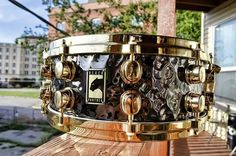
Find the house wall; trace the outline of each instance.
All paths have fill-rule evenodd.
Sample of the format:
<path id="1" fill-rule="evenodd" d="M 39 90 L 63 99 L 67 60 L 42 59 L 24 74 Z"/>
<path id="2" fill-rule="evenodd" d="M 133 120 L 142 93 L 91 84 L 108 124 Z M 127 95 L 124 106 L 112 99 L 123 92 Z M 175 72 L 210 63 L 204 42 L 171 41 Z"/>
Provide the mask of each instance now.
<path id="1" fill-rule="evenodd" d="M 213 54 L 214 57 L 215 41 L 215 28 L 220 25 L 233 19 L 236 19 L 236 1 L 234 0 L 228 0 L 223 3 L 209 12 L 204 14 L 202 31 L 203 33 L 202 37 L 202 41 L 205 47 L 205 50 L 210 53 L 214 53 Z M 229 67 L 222 67 L 221 73 L 216 77 L 217 81 L 216 86 L 216 102 L 217 106 L 221 109 L 223 109 L 227 108 L 227 105 L 230 105 L 231 110 L 235 112 L 236 112 L 236 102 L 235 98 L 236 86 L 236 68 L 235 66 L 231 66 Z M 235 34 L 236 29 L 236 27 L 234 32 L 231 33 Z M 228 62 L 224 59 L 220 59 L 226 61 L 224 62 Z"/>
<path id="2" fill-rule="evenodd" d="M 234 0 L 229 0 L 209 12 L 204 14 L 204 21 L 203 26 L 204 24 L 203 33 L 203 44 L 205 45 L 206 51 L 210 52 L 214 52 L 214 28 L 218 25 L 233 18 L 236 18 L 236 1 Z"/>

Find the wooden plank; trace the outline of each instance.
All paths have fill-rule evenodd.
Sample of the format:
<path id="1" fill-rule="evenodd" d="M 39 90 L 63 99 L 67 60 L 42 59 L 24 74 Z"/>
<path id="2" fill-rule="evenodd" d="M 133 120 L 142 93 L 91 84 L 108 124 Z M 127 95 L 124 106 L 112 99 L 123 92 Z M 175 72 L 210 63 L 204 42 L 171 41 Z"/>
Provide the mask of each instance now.
<path id="1" fill-rule="evenodd" d="M 170 145 L 170 149 L 168 151 L 168 142 L 166 141 L 161 142 L 153 141 L 142 142 L 138 143 L 118 142 L 109 141 L 84 138 L 67 134 L 65 134 L 50 141 L 36 148 L 30 152 L 25 154 L 25 156 L 37 155 L 38 156 L 62 156 L 66 155 L 71 156 L 88 156 L 95 155 L 110 156 L 114 156 L 118 155 L 121 156 L 125 155 L 129 156 L 146 156 L 167 155 L 169 151 L 171 156 L 220 156 L 229 155 L 230 152 L 227 148 L 226 142 L 217 137 L 214 136 L 212 142 L 208 144 L 206 138 L 210 137 L 209 133 L 204 132 L 199 134 L 199 136 L 190 137 L 186 139 L 182 139 L 171 141 Z"/>

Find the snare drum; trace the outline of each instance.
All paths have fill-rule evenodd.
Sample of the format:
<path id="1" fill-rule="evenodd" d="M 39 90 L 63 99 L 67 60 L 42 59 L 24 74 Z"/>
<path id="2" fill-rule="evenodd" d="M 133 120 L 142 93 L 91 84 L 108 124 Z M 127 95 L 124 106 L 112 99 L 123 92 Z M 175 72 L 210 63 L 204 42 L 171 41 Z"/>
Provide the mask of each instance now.
<path id="1" fill-rule="evenodd" d="M 171 37 L 151 35 L 129 34 L 103 34 L 99 35 L 88 35 L 63 38 L 52 42 L 48 50 L 43 53 L 44 63 L 41 68 L 41 74 L 45 79 L 41 91 L 40 96 L 42 100 L 42 111 L 47 117 L 50 124 L 54 127 L 60 130 L 81 136 L 107 140 L 122 141 L 165 140 L 183 138 L 201 132 L 208 117 L 209 112 L 214 101 L 214 82 L 215 73 L 219 73 L 220 69 L 217 65 L 212 64 L 210 55 L 203 51 L 202 47 L 197 42 Z"/>

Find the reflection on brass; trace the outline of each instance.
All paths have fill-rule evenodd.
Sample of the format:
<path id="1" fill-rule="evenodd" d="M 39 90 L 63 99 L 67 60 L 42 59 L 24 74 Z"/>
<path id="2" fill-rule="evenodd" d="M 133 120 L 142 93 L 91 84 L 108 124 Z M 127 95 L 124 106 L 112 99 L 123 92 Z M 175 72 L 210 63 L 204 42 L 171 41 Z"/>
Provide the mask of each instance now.
<path id="1" fill-rule="evenodd" d="M 43 114 L 47 114 L 46 108 L 49 104 L 51 102 L 52 94 L 50 87 L 46 88 L 48 89 L 42 88 L 44 89 L 40 89 L 40 97 L 42 100 L 43 104 L 41 106 L 41 113 Z"/>
<path id="2" fill-rule="evenodd" d="M 121 106 L 123 111 L 128 115 L 132 115 L 132 116 L 138 113 L 141 107 L 141 96 L 136 92 L 137 91 L 132 90 L 124 92 L 121 96 Z"/>
<path id="3" fill-rule="evenodd" d="M 215 73 L 219 73 L 221 71 L 221 67 L 215 64 L 212 65 L 212 69 Z"/>
<path id="4" fill-rule="evenodd" d="M 76 69 L 75 64 L 74 62 L 66 61 L 64 62 L 57 62 L 55 66 L 55 74 L 56 78 L 60 79 L 69 80 L 73 80 L 75 76 Z"/>
<path id="5" fill-rule="evenodd" d="M 208 62 L 211 62 L 211 59 L 208 53 L 201 51 L 202 49 L 199 50 L 199 43 L 192 41 L 185 40 L 172 37 L 152 35 L 123 34 L 100 34 L 96 35 L 93 35 L 69 37 L 57 40 L 51 43 L 50 48 L 47 54 L 49 56 L 57 56 L 62 54 L 66 52 L 66 54 L 92 54 L 96 53 L 103 54 L 109 54 L 113 53 L 120 54 L 140 54 L 153 55 L 170 56 L 187 58 L 196 59 Z M 70 43 L 70 45 L 66 46 L 66 50 L 63 50 L 65 46 L 61 44 L 63 42 Z M 197 48 L 199 51 L 199 57 L 194 53 Z M 134 41 L 130 42 L 133 37 Z"/>
<path id="6" fill-rule="evenodd" d="M 126 135 L 124 127 L 128 123 L 124 122 L 111 121 L 101 122 L 101 120 L 93 120 L 85 118 L 82 118 L 71 115 L 64 114 L 64 118 L 68 118 L 68 121 L 66 125 L 60 126 L 58 125 L 60 113 L 52 109 L 49 104 L 48 108 L 48 112 L 47 117 L 50 124 L 54 127 L 62 131 L 65 131 L 75 135 L 98 139 L 106 140 L 121 141 L 127 141 L 138 142 L 148 140 L 170 140 L 189 137 L 190 136 L 195 135 L 193 127 L 195 128 L 199 127 L 198 132 L 204 131 L 203 130 L 202 124 L 203 126 L 207 119 L 207 114 L 205 114 L 199 118 L 198 122 L 195 121 L 195 119 L 184 120 L 182 121 L 158 122 L 134 122 L 134 126 L 132 128 L 134 131 L 139 130 L 138 134 L 133 136 L 131 141 Z"/>
<path id="7" fill-rule="evenodd" d="M 45 60 L 43 65 L 41 65 L 41 67 L 40 71 L 41 77 L 48 79 L 50 79 L 54 76 L 52 70 L 52 63 L 51 59 L 47 59 Z"/>
<path id="8" fill-rule="evenodd" d="M 215 82 L 208 82 L 210 83 L 205 83 L 204 87 L 204 91 L 210 93 L 214 93 L 215 86 Z"/>
<path id="9" fill-rule="evenodd" d="M 186 73 L 186 81 L 190 84 L 194 84 L 201 83 L 205 82 L 206 76 L 206 71 L 204 67 L 200 66 L 191 65 L 187 68 Z"/>
<path id="10" fill-rule="evenodd" d="M 42 77 L 44 78 L 51 79 L 52 77 L 52 71 L 50 66 L 48 65 L 41 65 L 41 67 L 40 72 Z"/>
<path id="11" fill-rule="evenodd" d="M 124 62 L 123 63 L 120 68 L 120 74 L 122 79 L 125 83 L 132 84 L 136 83 L 141 79 L 143 71 L 142 67 L 138 61 L 134 60 L 134 58 L 133 54 L 131 54 L 130 59 Z"/>
<path id="12" fill-rule="evenodd" d="M 68 87 L 62 90 L 58 91 L 57 90 L 54 94 L 54 101 L 55 105 L 58 109 L 65 108 L 72 108 L 74 104 L 75 100 L 74 92 L 73 92 L 71 88 Z"/>
<path id="13" fill-rule="evenodd" d="M 218 66 L 214 64 L 212 64 L 212 68 L 208 69 L 206 72 L 206 83 L 204 85 L 204 92 L 209 93 L 214 93 L 215 87 L 215 74 L 220 72 L 221 68 Z"/>
<path id="14" fill-rule="evenodd" d="M 49 80 L 44 81 L 42 83 L 42 87 L 40 89 L 40 96 L 39 96 L 43 103 L 41 106 L 41 113 L 43 114 L 47 114 L 47 110 L 46 112 L 47 109 L 46 109 L 49 103 L 51 102 L 52 98 L 51 83 L 51 81 Z"/>
<path id="15" fill-rule="evenodd" d="M 207 93 L 203 94 L 205 95 L 205 105 L 208 106 L 214 105 L 214 93 Z"/>
<path id="16" fill-rule="evenodd" d="M 180 80 L 188 83 L 189 84 L 195 84 L 204 83 L 206 79 L 206 71 L 204 67 L 202 66 L 193 65 L 189 65 L 187 68 L 179 67 L 178 70 L 178 75 Z"/>
<path id="17" fill-rule="evenodd" d="M 71 110 L 74 105 L 75 101 L 75 98 L 74 93 L 71 88 L 67 87 L 69 88 L 65 88 L 64 90 L 56 91 L 54 95 L 54 102 L 56 107 L 60 110 L 61 114 L 60 118 L 59 116 L 59 121 L 58 123 L 61 127 L 63 124 L 64 109 L 65 110 L 69 110 L 67 109 Z"/>
<path id="18" fill-rule="evenodd" d="M 185 94 L 185 98 L 184 101 L 185 99 L 184 105 L 185 103 L 185 109 L 189 112 L 194 112 L 198 113 L 203 111 L 205 107 L 205 97 L 202 95 L 197 94 L 189 92 L 186 96 Z"/>
<path id="19" fill-rule="evenodd" d="M 137 92 L 133 90 L 131 90 L 124 92 L 121 96 L 121 100 L 120 98 L 121 103 L 121 107 L 124 113 L 128 115 L 128 124 L 125 129 L 126 129 L 126 133 L 128 137 L 131 137 L 135 135 L 135 131 L 133 131 L 133 123 L 134 115 L 138 113 L 140 111 L 141 105 L 141 97 Z"/>

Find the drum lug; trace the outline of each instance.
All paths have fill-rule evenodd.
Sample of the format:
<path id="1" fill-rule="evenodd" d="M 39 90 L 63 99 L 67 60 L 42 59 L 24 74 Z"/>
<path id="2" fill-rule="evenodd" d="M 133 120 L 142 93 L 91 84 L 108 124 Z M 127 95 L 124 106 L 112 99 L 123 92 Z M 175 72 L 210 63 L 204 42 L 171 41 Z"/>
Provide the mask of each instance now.
<path id="1" fill-rule="evenodd" d="M 43 86 L 44 87 L 40 88 L 40 99 L 42 99 L 43 105 L 42 103 L 41 109 L 41 113 L 43 114 L 47 114 L 47 107 L 50 102 L 51 102 L 52 96 L 51 85 L 51 81 L 45 81 L 44 83 L 43 81 Z"/>
<path id="2" fill-rule="evenodd" d="M 180 67 L 178 69 L 178 76 L 180 80 L 188 83 L 189 84 L 195 84 L 204 83 L 206 79 L 206 71 L 204 67 L 203 66 L 195 65 L 190 65 L 186 68 Z"/>
<path id="3" fill-rule="evenodd" d="M 55 66 L 55 74 L 56 78 L 60 79 L 69 80 L 73 80 L 75 76 L 76 69 L 75 62 L 71 61 L 65 61 L 61 62 L 57 62 Z"/>
<path id="4" fill-rule="evenodd" d="M 132 139 L 133 136 L 135 136 L 136 132 L 140 131 L 139 130 L 138 128 L 137 130 L 138 124 L 133 123 L 134 115 L 138 113 L 140 111 L 141 107 L 141 97 L 138 93 L 137 91 L 133 90 L 128 90 L 122 94 L 120 99 L 121 103 L 121 109 L 122 109 L 124 113 L 128 115 L 128 123 L 126 123 L 126 127 L 125 128 L 126 134 L 128 137 L 128 139 Z"/>
<path id="5" fill-rule="evenodd" d="M 203 111 L 204 111 L 205 105 L 205 97 L 202 95 L 201 95 L 194 93 L 189 92 L 189 93 L 186 94 L 184 98 L 184 106 L 186 110 L 186 111 L 190 112 L 199 113 Z"/>
<path id="6" fill-rule="evenodd" d="M 61 115 L 60 114 L 58 126 L 60 126 L 64 125 L 63 121 L 64 115 L 64 111 L 67 110 L 71 110 L 75 103 L 75 96 L 73 90 L 70 88 L 68 87 L 64 89 L 59 91 L 56 91 L 54 95 L 54 101 L 56 108 L 60 111 Z"/>
<path id="7" fill-rule="evenodd" d="M 135 57 L 133 53 L 130 56 L 129 60 L 126 61 L 122 63 L 122 65 L 120 67 L 120 75 L 123 81 L 128 84 L 132 84 L 136 83 L 141 79 L 143 71 L 143 69 L 139 62 L 135 60 Z"/>
<path id="8" fill-rule="evenodd" d="M 50 79 L 54 76 L 52 70 L 52 60 L 49 58 L 47 58 L 44 62 L 43 66 L 42 64 L 41 67 L 40 72 L 42 77 L 48 79 Z"/>

